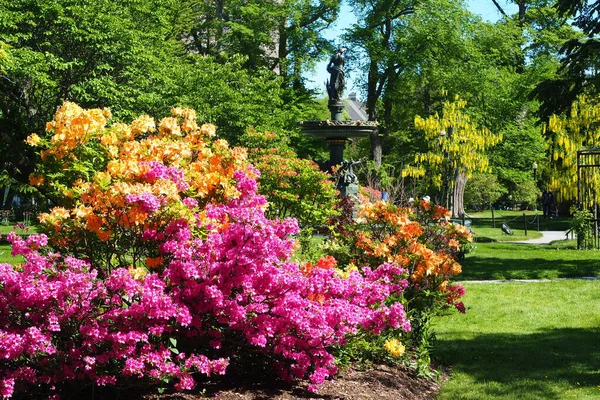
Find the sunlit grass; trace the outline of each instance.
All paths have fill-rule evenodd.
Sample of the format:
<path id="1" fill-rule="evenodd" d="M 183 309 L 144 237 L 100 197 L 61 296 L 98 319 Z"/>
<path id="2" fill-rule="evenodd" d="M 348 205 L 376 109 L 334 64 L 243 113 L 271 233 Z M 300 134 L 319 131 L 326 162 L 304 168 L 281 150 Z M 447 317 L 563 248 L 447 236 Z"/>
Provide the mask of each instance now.
<path id="1" fill-rule="evenodd" d="M 464 299 L 467 310 L 466 314 L 454 314 L 436 319 L 434 328 L 438 337 L 436 358 L 446 365 L 451 365 L 451 379 L 444 384 L 439 399 L 507 399 L 600 399 L 600 303 L 598 299 L 600 291 L 600 281 L 555 281 L 528 283 L 466 283 L 467 293 Z"/>
<path id="2" fill-rule="evenodd" d="M 501 223 L 497 228 L 487 227 L 481 227 L 473 226 L 472 231 L 474 234 L 474 240 L 477 242 L 497 242 L 520 241 L 529 240 L 541 237 L 541 233 L 535 230 L 528 229 L 526 236 L 524 229 L 515 229 L 511 226 L 512 235 L 509 235 L 503 232 L 500 228 Z"/>
<path id="3" fill-rule="evenodd" d="M 574 241 L 561 241 L 546 245 L 511 244 L 505 243 L 476 243 L 476 250 L 468 255 L 461 263 L 463 267 L 463 273 L 457 278 L 463 280 L 512 279 L 547 279 L 600 276 L 600 252 L 596 250 L 574 250 Z"/>
<path id="4" fill-rule="evenodd" d="M 521 230 L 524 229 L 524 221 L 527 221 L 528 230 L 537 230 L 539 226 L 540 231 L 549 230 L 569 230 L 571 218 L 564 216 L 557 218 L 544 218 L 542 211 L 511 211 L 503 210 L 494 212 L 494 218 L 492 218 L 492 214 L 490 210 L 481 212 L 469 213 L 473 226 L 480 228 L 483 227 L 491 228 L 495 225 L 498 230 L 503 223 L 507 223 L 512 228 Z"/>
<path id="5" fill-rule="evenodd" d="M 14 257 L 11 254 L 11 246 L 9 245 L 0 245 L 0 263 L 6 263 L 16 265 L 16 264 L 20 264 L 24 259 L 22 256 Z"/>

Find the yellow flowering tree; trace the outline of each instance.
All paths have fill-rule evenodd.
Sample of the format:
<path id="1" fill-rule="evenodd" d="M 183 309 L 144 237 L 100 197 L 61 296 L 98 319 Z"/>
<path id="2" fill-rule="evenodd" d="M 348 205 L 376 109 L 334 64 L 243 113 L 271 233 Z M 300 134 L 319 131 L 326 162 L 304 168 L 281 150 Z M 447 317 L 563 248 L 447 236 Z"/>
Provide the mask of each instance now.
<path id="1" fill-rule="evenodd" d="M 577 150 L 600 147 L 600 97 L 590 98 L 586 96 L 580 96 L 572 105 L 569 113 L 560 115 L 552 115 L 543 129 L 550 148 L 552 169 L 551 173 L 550 190 L 556 193 L 557 198 L 563 201 L 574 200 L 577 196 Z M 600 187 L 600 174 L 595 168 L 584 171 L 585 186 L 592 188 Z M 600 203 L 600 192 L 594 189 L 589 191 L 585 197 L 587 203 L 580 205 L 585 208 L 589 208 L 594 204 Z M 599 164 L 600 158 L 590 161 L 594 164 Z"/>
<path id="2" fill-rule="evenodd" d="M 456 96 L 454 100 L 444 102 L 441 114 L 436 114 L 425 119 L 419 116 L 415 116 L 415 125 L 416 129 L 423 132 L 428 150 L 427 152 L 415 155 L 415 165 L 409 166 L 403 171 L 403 175 L 417 178 L 424 177 L 429 180 L 429 184 L 442 190 L 442 199 L 446 206 L 450 203 L 452 216 L 457 217 L 464 215 L 464 190 L 467 181 L 474 172 L 488 172 L 490 168 L 486 150 L 503 140 L 501 135 L 493 133 L 485 128 L 478 128 L 464 111 L 468 102 Z"/>

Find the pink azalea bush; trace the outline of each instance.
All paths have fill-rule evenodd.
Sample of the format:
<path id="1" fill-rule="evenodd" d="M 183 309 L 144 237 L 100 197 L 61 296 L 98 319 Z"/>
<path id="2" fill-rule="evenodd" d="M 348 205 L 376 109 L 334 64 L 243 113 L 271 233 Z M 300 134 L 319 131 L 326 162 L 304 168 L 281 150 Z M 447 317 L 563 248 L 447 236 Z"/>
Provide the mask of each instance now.
<path id="1" fill-rule="evenodd" d="M 186 161 L 172 156 L 144 158 L 145 150 L 122 152 L 128 167 L 120 168 L 111 130 L 98 125 L 102 140 L 92 143 L 95 153 L 106 143 L 106 154 L 116 158 L 86 182 L 70 170 L 69 162 L 81 162 L 86 153 L 80 149 L 93 134 L 80 129 L 66 148 L 51 147 L 45 158 L 54 163 L 61 157 L 67 208 L 60 207 L 41 217 L 50 235 L 32 235 L 25 239 L 9 234 L 13 255 L 26 258 L 19 266 L 0 264 L 0 397 L 9 398 L 15 393 L 33 389 L 50 394 L 60 394 L 64 383 L 118 385 L 132 380 L 172 382 L 176 390 L 190 390 L 196 385 L 195 375 L 225 374 L 230 364 L 246 365 L 254 354 L 266 356 L 284 379 L 308 379 L 312 391 L 337 372 L 332 347 L 344 345 L 348 336 L 363 330 L 375 334 L 391 329 L 410 331 L 403 304 L 389 300 L 400 297 L 407 285 L 405 271 L 393 262 L 344 274 L 321 263 L 307 271 L 289 260 L 297 242 L 291 237 L 299 231 L 295 219 L 271 220 L 265 217 L 266 200 L 257 193 L 257 170 L 238 161 L 219 167 L 219 159 L 227 160 L 226 143 L 217 143 L 220 156 L 210 155 L 210 138 L 191 134 L 202 130 L 191 123 L 187 110 L 183 120 L 171 119 L 160 125 L 169 127 L 159 138 L 122 136 L 144 148 L 144 140 L 192 143 L 200 149 L 184 153 L 197 158 Z M 79 112 L 68 109 L 61 127 L 77 127 L 78 119 L 92 126 Z M 51 145 L 64 147 L 61 141 L 50 141 Z M 68 179 L 76 183 L 74 189 L 68 188 Z M 43 183 L 43 173 L 34 179 Z M 211 190 L 222 190 L 210 198 Z"/>
<path id="2" fill-rule="evenodd" d="M 161 273 L 151 273 L 137 279 L 125 268 L 114 269 L 105 280 L 86 261 L 50 252 L 43 254 L 47 241 L 46 235 L 31 235 L 25 240 L 11 233 L 8 238 L 13 246 L 13 255 L 23 255 L 27 261 L 20 266 L 0 265 L 0 368 L 2 395 L 9 398 L 16 383 L 54 387 L 67 380 L 90 380 L 99 385 L 116 384 L 123 376 L 175 379 L 177 389 L 193 389 L 193 372 L 224 374 L 230 360 L 226 357 L 208 358 L 205 353 L 218 353 L 219 348 L 228 346 L 223 337 L 236 333 L 258 351 L 268 352 L 278 359 L 281 375 L 286 378 L 302 379 L 308 376 L 313 385 L 318 385 L 337 371 L 328 347 L 345 342 L 343 338 L 361 328 L 376 333 L 390 327 L 410 330 L 402 305 L 397 303 L 388 307 L 384 303 L 389 296 L 401 294 L 407 282 L 398 278 L 404 271 L 391 264 L 383 264 L 378 269 L 352 273 L 347 279 L 340 278 L 333 269 L 315 268 L 307 274 L 288 260 L 295 242 L 289 236 L 297 231 L 296 220 L 272 221 L 264 217 L 265 198 L 256 195 L 256 181 L 238 172 L 238 189 L 242 195 L 228 204 L 207 206 L 208 233 L 205 239 L 194 237 L 186 222 L 174 220 L 167 228 L 158 244 L 159 252 L 171 262 Z M 171 338 L 177 338 L 189 351 L 172 351 Z M 229 220 L 226 229 L 217 222 Z M 148 241 L 157 240 L 149 234 Z"/>

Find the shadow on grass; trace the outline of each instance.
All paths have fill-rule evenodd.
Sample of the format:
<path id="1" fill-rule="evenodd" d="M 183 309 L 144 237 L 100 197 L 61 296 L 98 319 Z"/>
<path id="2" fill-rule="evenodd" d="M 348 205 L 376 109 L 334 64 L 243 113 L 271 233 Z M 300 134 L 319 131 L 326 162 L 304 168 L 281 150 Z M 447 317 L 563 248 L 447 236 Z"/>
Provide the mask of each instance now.
<path id="1" fill-rule="evenodd" d="M 518 398 L 525 393 L 527 398 L 550 399 L 562 399 L 563 393 L 557 393 L 557 381 L 562 386 L 597 388 L 600 384 L 600 329 L 589 329 L 570 328 L 547 330 L 532 334 L 483 334 L 472 339 L 442 340 L 437 341 L 436 357 L 444 364 L 452 363 L 454 371 L 466 374 L 476 382 L 485 386 L 484 392 L 491 398 Z"/>
<path id="2" fill-rule="evenodd" d="M 584 252 L 575 250 L 559 250 L 547 245 L 521 245 L 493 243 L 479 249 L 474 253 L 467 256 L 461 263 L 463 271 L 457 279 L 462 280 L 513 279 L 546 279 L 567 278 L 600 277 L 600 258 L 598 253 L 593 251 Z"/>

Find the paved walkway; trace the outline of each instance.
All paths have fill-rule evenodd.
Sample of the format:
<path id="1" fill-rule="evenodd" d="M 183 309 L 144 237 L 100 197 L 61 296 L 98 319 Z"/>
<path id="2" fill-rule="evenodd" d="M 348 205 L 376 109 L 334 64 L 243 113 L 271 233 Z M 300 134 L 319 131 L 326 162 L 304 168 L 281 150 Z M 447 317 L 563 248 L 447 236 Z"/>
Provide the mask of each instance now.
<path id="1" fill-rule="evenodd" d="M 539 231 L 543 236 L 539 238 L 522 241 L 516 241 L 506 242 L 508 243 L 531 244 L 548 244 L 553 241 L 560 240 L 564 240 L 566 237 L 566 231 Z"/>

